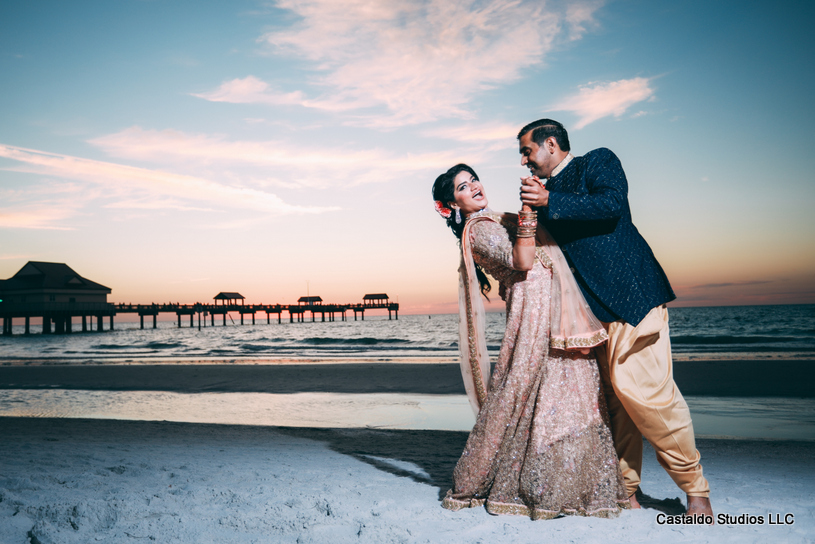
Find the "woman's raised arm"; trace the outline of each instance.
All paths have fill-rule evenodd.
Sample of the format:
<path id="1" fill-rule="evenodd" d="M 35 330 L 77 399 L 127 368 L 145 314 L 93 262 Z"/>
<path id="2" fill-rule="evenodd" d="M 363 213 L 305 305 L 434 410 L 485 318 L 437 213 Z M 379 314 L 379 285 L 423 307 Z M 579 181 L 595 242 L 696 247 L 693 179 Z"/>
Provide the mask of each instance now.
<path id="1" fill-rule="evenodd" d="M 536 256 L 535 234 L 537 229 L 537 221 L 536 212 L 532 211 L 529 206 L 523 205 L 521 210 L 518 215 L 518 227 L 516 240 L 513 249 L 513 268 L 522 271 L 528 271 L 532 269 Z"/>

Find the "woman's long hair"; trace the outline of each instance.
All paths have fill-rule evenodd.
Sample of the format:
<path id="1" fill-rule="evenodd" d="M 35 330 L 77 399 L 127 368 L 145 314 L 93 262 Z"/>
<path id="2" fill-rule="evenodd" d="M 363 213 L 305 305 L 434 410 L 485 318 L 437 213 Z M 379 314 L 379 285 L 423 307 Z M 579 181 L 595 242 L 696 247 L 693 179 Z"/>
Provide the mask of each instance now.
<path id="1" fill-rule="evenodd" d="M 432 194 L 434 201 L 439 202 L 443 208 L 450 211 L 450 215 L 446 218 L 446 222 L 460 243 L 465 223 L 464 219 L 458 224 L 455 220 L 455 211 L 449 204 L 456 201 L 454 195 L 455 189 L 454 182 L 455 178 L 460 172 L 465 171 L 472 175 L 475 180 L 479 180 L 478 176 L 474 170 L 469 166 L 465 164 L 457 164 L 444 173 L 437 177 L 433 185 Z M 475 268 L 477 277 L 482 295 L 489 301 L 487 294 L 491 289 L 491 285 L 484 271 L 476 264 Z"/>

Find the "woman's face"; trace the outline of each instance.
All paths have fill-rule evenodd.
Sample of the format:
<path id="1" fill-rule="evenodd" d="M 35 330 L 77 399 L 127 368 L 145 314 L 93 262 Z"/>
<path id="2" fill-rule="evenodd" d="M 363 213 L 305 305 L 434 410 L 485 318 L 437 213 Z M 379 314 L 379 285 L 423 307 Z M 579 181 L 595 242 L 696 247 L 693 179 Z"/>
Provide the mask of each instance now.
<path id="1" fill-rule="evenodd" d="M 460 208 L 463 215 L 466 216 L 487 207 L 488 202 L 481 183 L 470 173 L 466 171 L 461 171 L 454 179 L 454 194 L 455 204 Z"/>

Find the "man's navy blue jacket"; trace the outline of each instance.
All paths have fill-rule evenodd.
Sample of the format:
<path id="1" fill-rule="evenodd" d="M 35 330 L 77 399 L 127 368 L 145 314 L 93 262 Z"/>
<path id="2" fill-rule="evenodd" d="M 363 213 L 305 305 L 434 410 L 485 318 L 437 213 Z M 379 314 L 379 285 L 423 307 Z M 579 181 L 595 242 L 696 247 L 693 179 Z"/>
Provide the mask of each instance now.
<path id="1" fill-rule="evenodd" d="M 606 322 L 622 319 L 636 327 L 651 309 L 676 298 L 665 274 L 647 243 L 632 223 L 627 194 L 627 180 L 619 159 L 609 149 L 600 148 L 572 160 L 562 171 L 547 182 L 546 187 L 550 192 L 549 207 L 538 208 L 538 217 L 558 243 L 570 264 L 587 301 L 597 318 Z"/>

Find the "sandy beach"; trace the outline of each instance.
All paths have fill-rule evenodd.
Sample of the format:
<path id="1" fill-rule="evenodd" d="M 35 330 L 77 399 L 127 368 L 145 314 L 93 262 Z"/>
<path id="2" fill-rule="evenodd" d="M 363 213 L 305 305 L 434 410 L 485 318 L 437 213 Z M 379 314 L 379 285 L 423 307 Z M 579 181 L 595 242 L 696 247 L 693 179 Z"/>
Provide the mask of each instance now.
<path id="1" fill-rule="evenodd" d="M 104 542 L 301 542 L 446 542 L 810 542 L 815 529 L 815 459 L 812 442 L 791 441 L 698 439 L 705 472 L 713 488 L 712 500 L 717 514 L 762 516 L 763 524 L 706 527 L 659 524 L 658 513 L 682 514 L 684 498 L 646 448 L 644 476 L 645 510 L 625 512 L 614 520 L 572 517 L 536 522 L 516 517 L 493 517 L 482 509 L 452 513 L 439 507 L 468 434 L 460 431 L 354 428 L 310 428 L 98 419 L 0 417 L 0 544 L 34 544 Z M 97 365 L 16 364 L 0 366 L 0 389 L 122 391 L 172 391 L 178 394 L 332 393 L 462 395 L 458 364 L 350 362 L 340 364 L 254 363 L 250 364 L 113 364 Z M 717 395 L 812 397 L 810 362 L 778 362 L 768 374 L 766 363 L 692 361 L 677 364 L 677 380 L 685 391 L 711 391 Z M 793 524 L 771 524 L 789 514 Z"/>
<path id="2" fill-rule="evenodd" d="M 815 465 L 811 443 L 719 440 L 699 440 L 706 473 L 714 489 L 712 498 L 716 513 L 763 515 L 764 525 L 721 525 L 713 527 L 659 525 L 658 513 L 682 513 L 682 496 L 657 464 L 650 449 L 646 449 L 644 474 L 645 508 L 611 520 L 574 517 L 535 522 L 521 517 L 493 517 L 481 509 L 450 513 L 439 506 L 467 432 L 311 429 L 91 420 L 0 418 L 0 541 L 5 544 L 115 542 L 299 542 L 406 542 L 810 542 L 815 530 Z M 793 525 L 769 525 L 770 516 L 793 514 Z"/>

